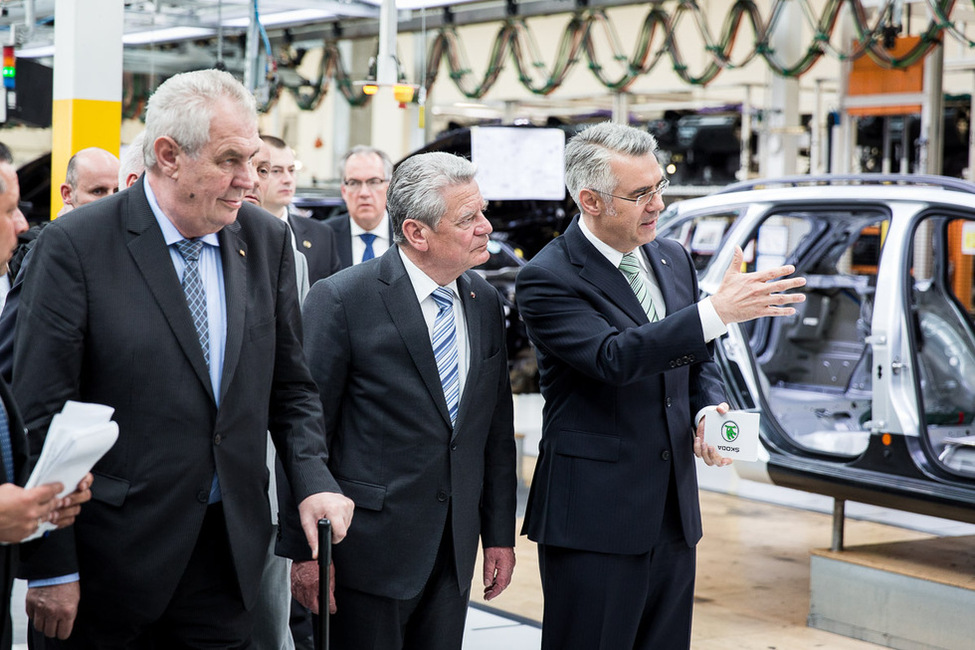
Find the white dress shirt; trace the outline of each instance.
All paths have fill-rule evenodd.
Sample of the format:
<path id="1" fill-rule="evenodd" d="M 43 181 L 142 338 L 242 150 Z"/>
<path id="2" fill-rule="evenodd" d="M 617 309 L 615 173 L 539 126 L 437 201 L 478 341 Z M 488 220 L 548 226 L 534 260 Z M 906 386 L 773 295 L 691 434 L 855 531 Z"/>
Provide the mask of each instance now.
<path id="1" fill-rule="evenodd" d="M 363 254 L 366 247 L 360 235 L 367 233 L 376 235 L 372 245 L 375 257 L 381 257 L 388 249 L 393 244 L 390 240 L 389 217 L 388 212 L 385 212 L 378 225 L 373 230 L 366 230 L 357 224 L 355 220 L 350 217 L 351 247 L 353 265 L 361 263 Z"/>
<path id="2" fill-rule="evenodd" d="M 439 311 L 439 307 L 432 296 L 433 292 L 440 286 L 418 267 L 399 249 L 399 253 L 411 282 L 422 312 L 432 344 L 434 322 Z M 450 290 L 453 300 L 453 312 L 455 323 L 458 358 L 460 401 L 462 398 L 470 365 L 470 355 L 469 344 L 463 305 L 459 297 L 456 280 L 444 287 Z"/>
<path id="3" fill-rule="evenodd" d="M 636 251 L 636 257 L 640 270 L 640 274 L 652 299 L 659 318 L 662 320 L 666 314 L 666 304 L 654 273 L 645 256 L 641 246 Z M 727 332 L 727 327 L 719 317 L 710 301 L 710 297 L 706 297 L 697 303 L 699 316 L 705 341 L 709 342 L 721 336 Z M 583 234 L 593 245 L 614 267 L 618 269 L 624 254 L 597 238 L 587 226 L 584 218 L 580 216 L 578 223 Z"/>

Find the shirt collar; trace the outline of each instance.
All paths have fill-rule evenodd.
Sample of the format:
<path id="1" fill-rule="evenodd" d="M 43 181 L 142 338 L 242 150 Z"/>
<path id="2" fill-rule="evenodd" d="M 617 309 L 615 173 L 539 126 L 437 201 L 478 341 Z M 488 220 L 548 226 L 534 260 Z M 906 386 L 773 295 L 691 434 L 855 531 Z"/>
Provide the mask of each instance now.
<path id="1" fill-rule="evenodd" d="M 160 207 L 150 184 L 148 175 L 146 175 L 143 185 L 145 192 L 146 198 L 155 217 L 162 231 L 166 245 L 170 246 L 182 240 L 186 239 L 173 224 Z M 211 233 L 198 239 L 211 246 L 219 247 L 219 239 L 216 233 Z"/>
<path id="2" fill-rule="evenodd" d="M 350 227 L 352 237 L 357 237 L 362 234 L 369 233 L 374 234 L 377 238 L 385 240 L 389 239 L 389 217 L 388 212 L 384 212 L 383 217 L 374 229 L 370 230 L 366 230 L 359 226 L 355 220 L 350 217 Z"/>
<path id="3" fill-rule="evenodd" d="M 581 231 L 586 238 L 614 267 L 618 268 L 625 254 L 619 251 L 605 243 L 594 235 L 588 227 L 584 218 L 580 214 L 578 222 Z"/>
<path id="4" fill-rule="evenodd" d="M 417 297 L 418 301 L 422 303 L 427 298 L 440 286 L 432 279 L 427 275 L 403 252 L 402 248 L 398 246 L 397 250 L 403 263 Z M 456 279 L 444 287 L 449 289 L 454 297 L 459 295 Z"/>

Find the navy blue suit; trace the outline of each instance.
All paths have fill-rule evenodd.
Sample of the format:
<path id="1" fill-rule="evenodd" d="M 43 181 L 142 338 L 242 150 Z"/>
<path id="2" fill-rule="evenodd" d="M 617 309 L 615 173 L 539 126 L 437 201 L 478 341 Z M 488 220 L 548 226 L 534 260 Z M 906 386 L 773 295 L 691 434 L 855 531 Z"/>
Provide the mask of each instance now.
<path id="1" fill-rule="evenodd" d="M 550 243 L 520 271 L 516 291 L 518 305 L 537 350 L 541 391 L 545 399 L 542 439 L 522 531 L 544 548 L 624 556 L 650 555 L 662 544 L 678 541 L 687 550 L 702 537 L 693 448 L 693 417 L 701 408 L 724 401 L 720 380 L 711 358 L 711 346 L 705 342 L 697 306 L 699 295 L 695 271 L 687 252 L 675 241 L 659 240 L 642 247 L 664 296 L 667 316 L 651 324 L 624 276 L 588 241 L 576 222 L 561 237 Z M 602 611 L 590 613 L 576 606 L 587 594 L 568 593 L 553 584 L 546 588 L 546 617 L 554 615 L 553 625 L 565 625 L 571 619 L 583 627 L 607 624 Z M 581 639 L 561 642 L 551 647 L 602 647 L 607 642 Z M 635 647 L 630 640 L 616 640 L 616 648 Z M 607 576 L 591 575 L 591 582 L 607 582 Z M 689 605 L 684 620 L 676 623 L 689 629 Z M 631 584 L 616 591 L 639 588 Z"/>
<path id="2" fill-rule="evenodd" d="M 352 254 L 351 216 L 347 213 L 342 213 L 325 220 L 323 223 L 327 226 L 332 229 L 336 236 L 336 240 L 341 268 L 347 268 L 354 265 Z M 393 232 L 392 219 L 389 219 L 389 239 L 392 248 L 393 236 Z"/>

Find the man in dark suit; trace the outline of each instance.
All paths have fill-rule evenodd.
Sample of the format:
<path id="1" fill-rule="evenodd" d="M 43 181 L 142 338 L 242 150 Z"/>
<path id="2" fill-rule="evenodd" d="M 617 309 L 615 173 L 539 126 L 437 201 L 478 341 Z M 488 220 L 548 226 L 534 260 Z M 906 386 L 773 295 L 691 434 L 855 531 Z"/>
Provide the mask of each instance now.
<path id="1" fill-rule="evenodd" d="M 384 254 L 387 249 L 393 245 L 393 225 L 386 209 L 388 184 L 393 171 L 392 161 L 386 153 L 376 148 L 363 145 L 358 145 L 349 150 L 341 161 L 342 186 L 341 193 L 348 211 L 326 220 L 325 224 L 332 228 L 336 235 L 341 268 L 346 268 Z"/>
<path id="2" fill-rule="evenodd" d="M 80 510 L 80 504 L 90 499 L 91 475 L 86 476 L 73 493 L 62 499 L 56 498 L 62 489 L 61 484 L 45 484 L 29 489 L 22 488 L 29 475 L 29 449 L 21 417 L 6 382 L 0 378 L 0 543 L 0 650 L 10 650 L 12 643 L 12 628 L 10 616 L 10 605 L 12 585 L 17 572 L 19 550 L 17 543 L 36 532 L 39 526 L 46 521 L 56 522 L 59 527 L 70 525 Z M 26 231 L 26 221 L 19 208 L 20 193 L 17 175 L 10 158 L 1 155 L 9 150 L 0 142 L 0 264 L 5 264 L 16 246 L 18 233 Z"/>
<path id="3" fill-rule="evenodd" d="M 38 239 L 25 281 L 14 353 L 14 389 L 33 442 L 41 441 L 49 421 L 68 398 L 113 405 L 121 436 L 113 448 L 96 466 L 92 501 L 72 530 L 51 534 L 26 565 L 28 614 L 46 647 L 206 647 L 241 648 L 249 646 L 251 618 L 271 531 L 267 492 L 266 437 L 269 430 L 298 500 L 302 527 L 314 546 L 316 519 L 327 515 L 341 540 L 351 519 L 352 502 L 342 495 L 327 468 L 320 403 L 303 358 L 292 252 L 285 225 L 242 200 L 255 181 L 251 160 L 259 146 L 254 98 L 229 73 L 207 70 L 172 76 L 148 100 L 144 151 L 147 173 L 131 188 L 77 210 L 51 224 Z"/>
<path id="4" fill-rule="evenodd" d="M 485 599 L 494 598 L 508 585 L 514 563 L 514 526 L 516 491 L 512 406 L 505 353 L 502 304 L 497 291 L 469 269 L 486 260 L 489 225 L 470 161 L 443 152 L 414 156 L 400 166 L 390 183 L 389 204 L 397 244 L 381 256 L 315 284 L 304 304 L 305 349 L 323 401 L 331 469 L 342 488 L 356 503 L 356 523 L 345 542 L 335 549 L 335 605 L 331 643 L 336 650 L 366 648 L 444 650 L 460 649 L 479 537 L 483 546 Z M 295 596 L 316 610 L 317 570 L 313 562 L 296 562 L 292 574 Z M 302 561 L 309 558 L 302 537 L 287 527 L 280 550 Z"/>
<path id="5" fill-rule="evenodd" d="M 268 135 L 262 135 L 261 139 L 268 148 L 270 163 L 263 193 L 262 206 L 272 214 L 288 223 L 294 236 L 296 251 L 301 253 L 307 261 L 309 285 L 344 268 L 340 261 L 336 237 L 333 231 L 319 221 L 295 214 L 291 207 L 295 192 L 296 169 L 294 152 L 282 139 Z"/>
<path id="6" fill-rule="evenodd" d="M 541 390 L 545 400 L 542 438 L 523 529 L 538 545 L 544 597 L 543 648 L 563 650 L 599 648 L 657 650 L 689 648 L 696 545 L 701 533 L 694 455 L 701 456 L 708 465 L 730 463 L 703 441 L 703 413 L 711 404 L 726 412 L 720 379 L 711 358 L 713 339 L 723 334 L 728 323 L 795 312 L 784 304 L 801 301 L 802 296 L 777 293 L 804 284 L 802 278 L 767 282 L 795 270 L 789 266 L 754 274 L 740 274 L 740 251 L 717 293 L 700 301 L 694 266 L 685 250 L 673 240 L 655 240 L 657 216 L 664 206 L 661 195 L 667 184 L 654 154 L 656 142 L 647 132 L 610 122 L 589 128 L 566 143 L 566 184 L 582 216 L 523 267 L 515 286 L 519 307 L 537 351 Z"/>

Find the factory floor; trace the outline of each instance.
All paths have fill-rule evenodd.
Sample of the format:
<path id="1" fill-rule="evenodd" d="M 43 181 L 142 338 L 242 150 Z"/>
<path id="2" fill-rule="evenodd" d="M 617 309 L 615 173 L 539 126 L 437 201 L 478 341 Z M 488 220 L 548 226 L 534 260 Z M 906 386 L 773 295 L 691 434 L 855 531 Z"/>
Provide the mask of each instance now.
<path id="1" fill-rule="evenodd" d="M 698 565 L 692 643 L 693 650 L 797 650 L 823 648 L 834 650 L 863 650 L 881 647 L 806 626 L 810 600 L 810 550 L 830 547 L 832 536 L 832 501 L 822 497 L 737 478 L 730 469 L 699 466 L 704 537 L 698 548 Z M 512 586 L 502 595 L 486 605 L 480 598 L 479 573 L 475 574 L 465 650 L 533 650 L 539 648 L 542 602 L 535 545 L 524 537 L 517 538 L 517 565 Z M 846 546 L 921 539 L 947 535 L 972 535 L 975 526 L 928 517 L 848 503 L 844 533 Z M 527 470 L 534 459 L 525 458 Z"/>

